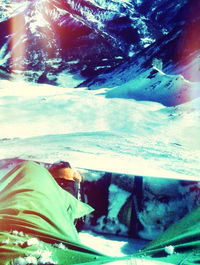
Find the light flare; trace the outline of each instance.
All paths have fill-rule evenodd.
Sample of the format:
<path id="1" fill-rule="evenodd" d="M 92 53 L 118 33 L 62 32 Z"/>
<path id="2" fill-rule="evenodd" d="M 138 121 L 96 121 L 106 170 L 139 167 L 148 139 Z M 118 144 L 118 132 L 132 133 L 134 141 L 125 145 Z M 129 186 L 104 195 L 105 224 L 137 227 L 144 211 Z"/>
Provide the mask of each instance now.
<path id="1" fill-rule="evenodd" d="M 10 23 L 9 28 L 11 36 L 10 46 L 11 54 L 11 60 L 10 64 L 11 68 L 11 73 L 17 72 L 15 71 L 17 70 L 21 70 L 23 71 L 25 69 L 24 60 L 26 57 L 26 42 L 24 38 L 25 38 L 26 34 L 25 20 L 23 16 L 21 15 L 17 15 L 12 18 Z"/>
<path id="2" fill-rule="evenodd" d="M 26 11 L 14 16 L 10 19 L 9 28 L 10 37 L 9 48 L 11 54 L 10 57 L 10 71 L 12 75 L 18 72 L 16 71 L 24 72 L 29 64 L 31 58 L 35 64 L 37 62 L 33 60 L 45 60 L 44 64 L 48 64 L 47 60 L 50 60 L 55 57 L 55 53 L 57 45 L 56 40 L 54 40 L 54 32 L 52 28 L 51 15 L 52 10 L 53 12 L 53 6 L 51 2 L 47 0 L 39 1 L 29 5 Z M 27 15 L 29 19 L 27 21 Z"/>
<path id="3" fill-rule="evenodd" d="M 187 17 L 180 42 L 178 49 L 180 49 L 179 54 L 179 61 L 182 62 L 183 72 L 184 77 L 190 82 L 190 89 L 185 89 L 185 92 L 184 89 L 184 84 L 182 90 L 182 92 L 184 97 L 191 100 L 196 98 L 200 96 L 200 91 L 199 93 L 200 87 L 200 49 L 199 28 L 200 24 L 199 13 L 199 9 L 195 8 L 195 4 L 191 5 L 191 7 L 188 13 Z"/>
<path id="4" fill-rule="evenodd" d="M 36 10 L 36 16 L 41 19 L 38 22 L 38 26 L 40 27 L 40 32 L 45 34 L 45 38 L 43 38 L 40 40 L 40 44 L 43 50 L 46 51 L 47 56 L 47 60 L 48 59 L 54 58 L 56 47 L 57 46 L 56 42 L 53 41 L 54 37 L 54 33 L 53 31 L 52 24 L 51 20 L 52 20 L 51 16 L 51 12 L 53 11 L 52 3 L 51 2 L 47 0 L 43 0 L 42 3 L 42 5 L 40 5 L 40 9 Z M 38 12 L 39 16 L 37 14 Z M 42 17 L 42 21 L 41 18 L 41 16 Z"/>

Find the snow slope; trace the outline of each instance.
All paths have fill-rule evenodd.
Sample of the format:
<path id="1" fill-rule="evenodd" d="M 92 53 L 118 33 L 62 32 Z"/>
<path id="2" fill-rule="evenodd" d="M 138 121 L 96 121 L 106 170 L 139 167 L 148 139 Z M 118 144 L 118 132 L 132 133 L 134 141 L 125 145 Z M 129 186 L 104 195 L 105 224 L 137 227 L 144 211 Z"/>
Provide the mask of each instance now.
<path id="1" fill-rule="evenodd" d="M 115 162 L 121 160 L 119 167 L 130 172 L 134 170 L 143 174 L 151 173 L 159 176 L 159 170 L 167 171 L 188 176 L 194 176 L 199 177 L 199 168 L 198 157 L 200 144 L 197 136 L 199 132 L 199 98 L 178 107 L 167 108 L 161 104 L 147 101 L 139 101 L 115 98 L 106 98 L 103 91 L 88 91 L 84 89 L 74 89 L 57 87 L 46 85 L 35 85 L 22 82 L 0 81 L 1 123 L 1 130 L 0 134 L 1 140 L 1 158 L 16 156 L 41 160 L 52 161 L 71 158 L 83 168 L 86 162 L 88 167 L 92 167 L 92 160 L 97 167 L 106 166 L 114 171 Z"/>

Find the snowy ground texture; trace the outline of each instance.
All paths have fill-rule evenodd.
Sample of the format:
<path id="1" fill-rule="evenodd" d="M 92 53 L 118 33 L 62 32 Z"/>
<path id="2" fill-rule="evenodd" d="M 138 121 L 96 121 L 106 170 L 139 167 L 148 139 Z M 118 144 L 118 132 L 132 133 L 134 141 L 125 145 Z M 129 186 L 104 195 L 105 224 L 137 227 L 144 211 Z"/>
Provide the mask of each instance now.
<path id="1" fill-rule="evenodd" d="M 103 90 L 92 91 L 81 88 L 77 89 L 57 87 L 48 85 L 38 85 L 17 81 L 0 80 L 0 117 L 1 129 L 0 133 L 1 145 L 0 158 L 18 157 L 48 162 L 54 162 L 60 160 L 69 160 L 78 167 L 98 169 L 110 171 L 150 176 L 184 178 L 199 178 L 199 154 L 200 142 L 198 137 L 200 130 L 199 99 L 174 107 L 166 107 L 159 103 L 148 101 L 138 101 L 120 98 L 106 98 Z"/>

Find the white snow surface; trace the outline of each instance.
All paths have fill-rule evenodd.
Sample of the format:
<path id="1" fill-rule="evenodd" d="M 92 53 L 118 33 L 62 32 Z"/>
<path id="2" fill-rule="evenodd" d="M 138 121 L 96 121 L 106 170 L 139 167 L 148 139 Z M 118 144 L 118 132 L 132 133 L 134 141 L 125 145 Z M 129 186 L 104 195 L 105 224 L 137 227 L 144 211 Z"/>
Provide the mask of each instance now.
<path id="1" fill-rule="evenodd" d="M 100 252 L 113 257 L 121 257 L 123 256 L 130 255 L 136 252 L 147 244 L 147 241 L 144 240 L 132 239 L 125 237 L 98 234 L 94 232 L 83 231 L 79 233 L 80 241 L 87 246 Z"/>
<path id="2" fill-rule="evenodd" d="M 199 133 L 200 131 L 199 98 L 176 107 L 166 107 L 159 103 L 148 101 L 137 101 L 132 99 L 118 98 L 106 98 L 105 93 L 106 89 L 94 91 L 83 88 L 78 89 L 45 85 L 37 85 L 18 80 L 14 81 L 0 80 L 0 122 L 1 126 L 0 135 L 1 142 L 0 151 L 0 159 L 15 157 L 38 160 L 46 162 L 54 162 L 60 160 L 68 160 L 77 167 L 109 171 L 158 177 L 194 179 L 198 179 L 200 166 L 198 160 L 200 149 Z"/>
<path id="3" fill-rule="evenodd" d="M 186 79 L 180 74 L 172 75 L 164 73 L 163 71 L 155 66 L 153 67 L 137 76 L 124 84 L 113 88 L 111 90 L 107 91 L 106 95 L 108 98 L 112 98 L 116 97 L 121 98 L 132 98 L 138 100 L 142 100 L 159 102 L 167 106 L 172 106 L 180 104 L 184 102 L 190 101 L 196 98 L 200 97 L 200 82 L 191 82 Z M 159 63 L 162 65 L 162 62 Z"/>

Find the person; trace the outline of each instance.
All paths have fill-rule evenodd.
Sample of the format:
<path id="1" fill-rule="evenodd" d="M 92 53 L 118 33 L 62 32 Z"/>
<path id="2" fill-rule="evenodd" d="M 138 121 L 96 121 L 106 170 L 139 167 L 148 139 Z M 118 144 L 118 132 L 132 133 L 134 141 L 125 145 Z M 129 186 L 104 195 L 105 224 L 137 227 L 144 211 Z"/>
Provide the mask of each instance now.
<path id="1" fill-rule="evenodd" d="M 32 161 L 26 161 L 19 164 L 0 180 L 0 264 L 77 264 L 96 260 L 98 258 L 105 258 L 103 254 L 97 252 L 81 244 L 74 222 L 78 218 L 90 213 L 94 210 L 88 205 L 78 200 L 69 192 L 60 187 L 55 179 L 58 178 L 71 182 L 71 188 L 75 184 L 75 180 L 81 181 L 81 175 L 71 168 L 61 165 L 57 165 L 48 170 L 44 167 Z"/>
<path id="2" fill-rule="evenodd" d="M 51 165 L 48 169 L 48 170 L 54 178 L 58 184 L 60 186 L 65 190 L 72 194 L 73 196 L 77 198 L 80 197 L 79 194 L 80 188 L 80 184 L 82 181 L 82 175 L 74 168 L 72 168 L 69 162 L 61 161 L 57 162 L 59 163 L 55 163 Z"/>

